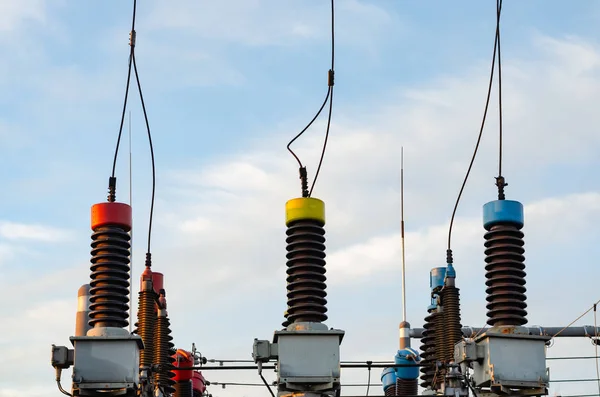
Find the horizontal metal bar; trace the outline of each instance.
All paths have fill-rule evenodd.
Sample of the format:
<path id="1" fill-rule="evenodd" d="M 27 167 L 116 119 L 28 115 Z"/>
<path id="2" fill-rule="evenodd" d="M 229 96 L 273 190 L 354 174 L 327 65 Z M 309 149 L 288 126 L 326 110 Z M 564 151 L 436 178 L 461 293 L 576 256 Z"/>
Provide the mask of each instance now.
<path id="1" fill-rule="evenodd" d="M 586 326 L 570 327 L 527 327 L 531 335 L 545 335 L 555 337 L 593 337 L 597 334 L 600 334 L 600 327 L 596 328 L 594 326 L 584 325 Z M 485 331 L 488 328 L 480 329 L 482 328 L 464 327 L 462 329 L 463 336 L 469 338 L 481 333 Z M 411 328 L 409 332 L 410 337 L 419 339 L 422 338 L 423 328 Z"/>

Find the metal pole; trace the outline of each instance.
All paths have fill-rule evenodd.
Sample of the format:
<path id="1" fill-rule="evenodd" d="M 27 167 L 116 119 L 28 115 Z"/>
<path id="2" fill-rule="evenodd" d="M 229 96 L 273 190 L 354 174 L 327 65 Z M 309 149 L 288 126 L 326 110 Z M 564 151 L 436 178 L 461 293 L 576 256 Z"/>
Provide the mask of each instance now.
<path id="1" fill-rule="evenodd" d="M 530 335 L 543 335 L 561 337 L 594 337 L 598 331 L 600 334 L 600 327 L 596 328 L 594 326 L 586 325 L 585 326 L 571 327 L 563 328 L 565 327 L 527 327 Z M 485 331 L 488 328 L 480 329 L 482 328 L 464 327 L 462 329 L 462 333 L 464 337 L 470 338 Z M 414 328 L 409 331 L 410 338 L 420 339 L 422 336 L 423 328 Z"/>

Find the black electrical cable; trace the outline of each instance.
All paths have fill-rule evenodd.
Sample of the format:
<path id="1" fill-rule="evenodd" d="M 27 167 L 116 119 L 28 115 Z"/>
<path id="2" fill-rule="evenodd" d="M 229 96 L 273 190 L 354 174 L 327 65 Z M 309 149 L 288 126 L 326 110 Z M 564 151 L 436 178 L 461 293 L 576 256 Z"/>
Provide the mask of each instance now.
<path id="1" fill-rule="evenodd" d="M 369 396 L 369 393 L 371 381 L 371 367 L 369 364 L 368 371 L 368 378 L 367 383 L 366 396 Z"/>
<path id="2" fill-rule="evenodd" d="M 151 132 L 148 119 L 144 100 L 136 63 L 135 54 L 133 56 L 133 65 L 141 103 L 146 126 L 150 150 L 151 157 L 152 175 L 152 183 L 151 204 L 150 211 L 148 232 L 147 251 L 147 259 L 150 254 L 151 240 L 151 236 L 153 216 L 155 197 L 156 177 L 155 172 L 155 163 L 152 139 Z M 147 263 L 148 266 L 148 260 Z"/>
<path id="3" fill-rule="evenodd" d="M 314 122 L 318 118 L 325 106 L 329 102 L 329 106 L 327 123 L 324 141 L 322 150 L 316 173 L 308 195 L 309 198 L 311 196 L 323 162 L 328 140 L 331 122 L 333 102 L 334 75 L 335 53 L 335 12 L 334 0 L 331 0 L 331 67 L 328 73 L 328 90 L 324 101 L 316 114 L 313 118 L 300 133 L 295 136 L 287 145 L 287 150 L 291 153 L 298 163 L 301 170 L 301 177 L 303 185 L 304 186 L 306 176 L 303 172 L 304 167 L 301 161 L 291 148 L 291 144 L 304 134 L 304 133 Z M 305 194 L 304 187 L 303 189 L 303 197 Z"/>
<path id="4" fill-rule="evenodd" d="M 119 130 L 114 156 L 111 175 L 111 180 L 108 184 L 114 183 L 113 181 L 115 177 L 116 165 L 122 134 L 125 117 L 126 110 L 127 106 L 128 97 L 131 75 L 131 68 L 134 58 L 135 36 L 135 25 L 137 4 L 136 0 L 134 0 L 133 4 L 132 23 L 130 35 L 130 51 L 128 65 L 128 69 L 126 86 L 124 99 L 122 113 Z M 109 200 L 114 201 L 114 192 L 115 191 L 111 190 L 111 197 L 109 197 Z"/>
<path id="5" fill-rule="evenodd" d="M 498 81 L 499 103 L 499 155 L 498 174 L 500 178 L 502 175 L 502 161 L 503 139 L 503 125 L 502 102 L 502 80 L 501 57 L 501 53 L 500 40 L 501 36 L 500 31 L 501 1 L 502 0 L 496 0 L 497 16 L 497 46 L 498 68 Z"/>
<path id="6" fill-rule="evenodd" d="M 487 94 L 483 116 L 478 137 L 474 151 L 467 171 L 458 195 L 452 214 L 449 228 L 448 239 L 448 263 L 452 263 L 451 238 L 452 229 L 454 220 L 459 203 L 474 162 L 481 141 L 482 135 L 484 129 L 488 111 L 492 89 L 496 57 L 499 32 L 499 15 L 501 11 L 502 4 L 502 0 L 499 0 L 497 7 L 497 18 L 496 29 L 490 75 Z"/>
<path id="7" fill-rule="evenodd" d="M 270 386 L 262 374 L 259 374 L 262 381 L 269 391 L 272 397 L 275 397 L 275 395 Z"/>

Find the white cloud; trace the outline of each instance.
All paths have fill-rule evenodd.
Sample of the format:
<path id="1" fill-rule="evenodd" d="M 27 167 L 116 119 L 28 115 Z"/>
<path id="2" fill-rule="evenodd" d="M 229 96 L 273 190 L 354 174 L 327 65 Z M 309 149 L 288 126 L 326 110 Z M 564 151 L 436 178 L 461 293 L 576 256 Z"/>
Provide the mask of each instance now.
<path id="1" fill-rule="evenodd" d="M 47 242 L 59 242 L 68 240 L 70 235 L 68 231 L 57 228 L 36 224 L 25 224 L 7 221 L 0 221 L 0 237 L 9 241 L 28 240 Z"/>
<path id="2" fill-rule="evenodd" d="M 43 0 L 20 1 L 2 0 L 0 2 L 0 30 L 7 32 L 8 31 L 12 31 L 18 28 L 27 21 L 32 21 L 42 23 L 46 21 L 45 4 L 47 3 Z"/>

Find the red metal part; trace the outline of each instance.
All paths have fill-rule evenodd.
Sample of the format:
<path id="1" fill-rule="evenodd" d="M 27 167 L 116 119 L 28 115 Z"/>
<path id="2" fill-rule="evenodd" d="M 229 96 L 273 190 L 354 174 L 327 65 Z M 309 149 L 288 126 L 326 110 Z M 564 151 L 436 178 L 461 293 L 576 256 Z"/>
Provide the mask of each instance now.
<path id="1" fill-rule="evenodd" d="M 115 202 L 105 202 L 96 204 L 91 207 L 91 228 L 94 230 L 99 227 L 110 225 L 115 225 L 123 227 L 127 231 L 131 230 L 132 226 L 132 209 L 128 204 Z"/>
<path id="2" fill-rule="evenodd" d="M 192 379 L 193 389 L 193 391 L 201 394 L 201 395 L 205 392 L 206 388 L 205 379 L 200 371 L 194 371 Z"/>
<path id="3" fill-rule="evenodd" d="M 163 273 L 157 272 L 152 272 L 152 278 L 154 291 L 158 294 L 160 294 L 160 290 L 165 288 L 164 287 L 164 277 Z"/>
<path id="4" fill-rule="evenodd" d="M 180 367 L 185 368 L 194 366 L 194 360 L 192 355 L 190 352 L 180 349 L 179 348 L 173 356 L 176 361 L 172 364 L 176 367 Z M 177 382 L 189 381 L 193 376 L 193 370 L 172 370 L 175 374 L 174 380 Z"/>

